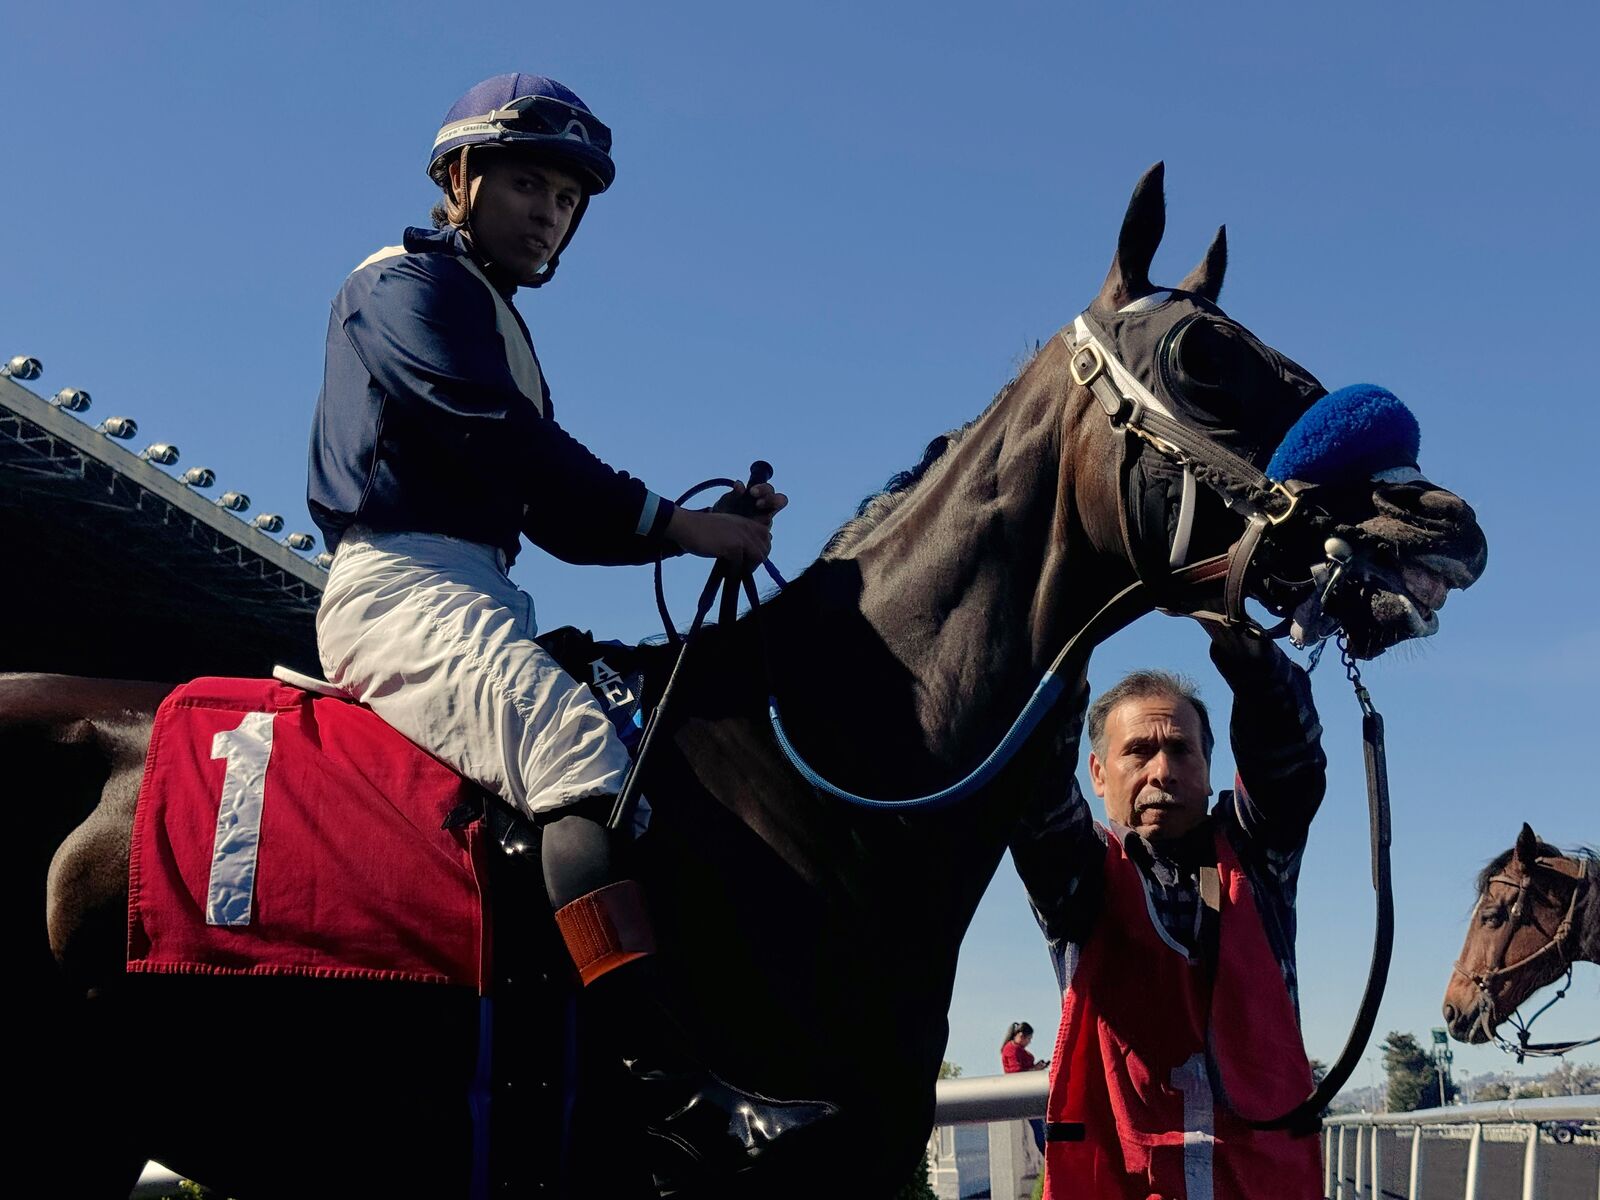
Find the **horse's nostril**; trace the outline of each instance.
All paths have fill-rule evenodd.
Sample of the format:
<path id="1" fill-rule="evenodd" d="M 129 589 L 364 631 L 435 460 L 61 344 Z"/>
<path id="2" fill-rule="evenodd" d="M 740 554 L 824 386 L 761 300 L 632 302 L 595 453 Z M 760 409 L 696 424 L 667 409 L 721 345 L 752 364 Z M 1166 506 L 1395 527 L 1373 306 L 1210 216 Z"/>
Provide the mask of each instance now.
<path id="1" fill-rule="evenodd" d="M 1443 1015 L 1447 1025 L 1453 1025 L 1458 1018 L 1458 1012 L 1454 1005 L 1447 1003 L 1443 1007 Z"/>

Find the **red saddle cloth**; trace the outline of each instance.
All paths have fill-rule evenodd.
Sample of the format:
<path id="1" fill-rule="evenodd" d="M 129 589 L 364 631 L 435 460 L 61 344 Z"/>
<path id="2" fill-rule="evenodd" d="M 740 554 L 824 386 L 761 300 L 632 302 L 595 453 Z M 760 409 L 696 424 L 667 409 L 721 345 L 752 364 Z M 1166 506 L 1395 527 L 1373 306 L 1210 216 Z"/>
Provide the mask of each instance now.
<path id="1" fill-rule="evenodd" d="M 135 820 L 130 862 L 128 968 L 130 972 L 264 974 L 416 981 L 487 987 L 486 885 L 479 825 L 444 831 L 440 824 L 473 788 L 356 703 L 315 695 L 271 680 L 201 678 L 171 693 L 156 714 Z"/>

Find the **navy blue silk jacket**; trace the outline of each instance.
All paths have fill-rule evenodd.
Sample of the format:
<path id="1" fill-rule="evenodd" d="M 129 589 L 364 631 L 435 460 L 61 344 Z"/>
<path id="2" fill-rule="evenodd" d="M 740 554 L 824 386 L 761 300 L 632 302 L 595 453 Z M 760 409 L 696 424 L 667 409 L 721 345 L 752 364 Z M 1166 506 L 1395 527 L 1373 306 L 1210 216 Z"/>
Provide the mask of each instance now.
<path id="1" fill-rule="evenodd" d="M 607 465 L 558 425 L 527 328 L 508 299 L 471 260 L 469 242 L 455 229 L 406 229 L 403 246 L 377 252 L 350 275 L 334 300 L 328 328 L 323 388 L 318 400 L 309 453 L 308 506 L 331 551 L 355 523 L 382 532 L 432 532 L 501 548 L 515 559 L 521 535 L 562 560 L 582 564 L 630 564 L 650 561 L 659 552 L 674 507 L 636 479 Z"/>

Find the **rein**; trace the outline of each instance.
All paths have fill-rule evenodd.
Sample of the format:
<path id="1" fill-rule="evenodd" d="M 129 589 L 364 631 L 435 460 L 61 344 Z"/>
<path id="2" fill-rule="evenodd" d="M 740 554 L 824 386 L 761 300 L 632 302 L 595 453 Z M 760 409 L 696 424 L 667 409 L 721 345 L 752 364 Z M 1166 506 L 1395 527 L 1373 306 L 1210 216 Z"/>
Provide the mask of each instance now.
<path id="1" fill-rule="evenodd" d="M 1573 888 L 1555 931 L 1537 948 L 1511 964 L 1502 962 L 1522 918 L 1526 896 L 1534 884 L 1531 872 L 1521 882 L 1499 874 L 1488 879 L 1483 896 L 1496 882 L 1516 889 L 1510 908 L 1511 922 L 1504 944 L 1500 950 L 1501 964 L 1476 973 L 1467 971 L 1458 957 L 1451 969 L 1477 988 L 1494 1042 L 1503 1050 L 1514 1055 L 1519 1066 L 1527 1057 L 1560 1057 L 1573 1050 L 1600 1042 L 1600 1035 L 1566 1042 L 1530 1043 L 1531 1028 L 1537 1019 L 1565 996 L 1571 986 L 1573 963 L 1567 952 L 1567 943 L 1574 933 L 1574 919 L 1579 901 L 1592 887 L 1585 863 L 1563 857 L 1535 857 L 1532 868 L 1548 870 L 1573 880 Z M 1556 994 L 1524 1021 L 1517 1010 L 1501 1018 L 1489 987 L 1493 981 L 1514 974 L 1550 953 L 1558 954 L 1565 968 L 1565 979 Z M 1519 1044 L 1513 1045 L 1498 1030 L 1500 1024 L 1508 1021 L 1516 1028 Z M 1529 923 L 1544 932 L 1530 916 Z"/>

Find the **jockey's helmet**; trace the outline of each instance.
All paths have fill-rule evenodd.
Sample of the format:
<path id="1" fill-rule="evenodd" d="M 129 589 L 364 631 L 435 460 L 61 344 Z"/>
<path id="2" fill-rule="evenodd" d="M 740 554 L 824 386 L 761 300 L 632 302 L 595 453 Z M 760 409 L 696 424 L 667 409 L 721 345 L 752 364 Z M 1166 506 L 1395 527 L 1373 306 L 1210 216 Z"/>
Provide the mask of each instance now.
<path id="1" fill-rule="evenodd" d="M 466 147 L 488 146 L 517 147 L 538 151 L 556 166 L 571 172 L 585 184 L 588 195 L 605 191 L 615 179 L 615 166 L 610 156 L 611 132 L 576 94 L 560 83 L 544 76 L 511 72 L 486 79 L 468 90 L 450 109 L 434 139 L 428 165 L 428 175 L 442 187 L 448 187 L 448 163 L 453 153 Z"/>

